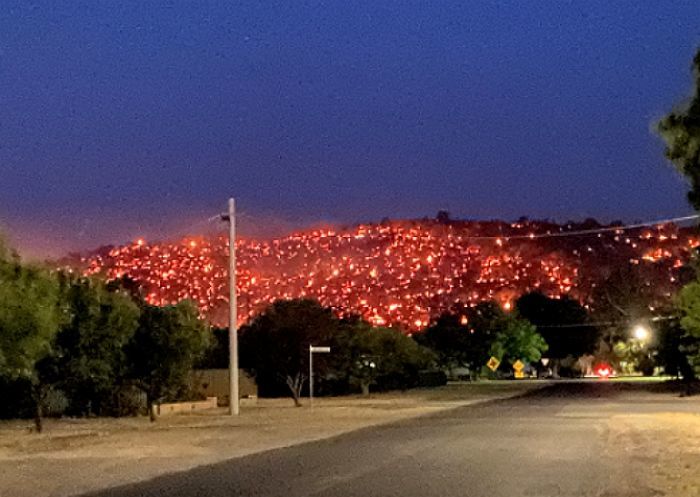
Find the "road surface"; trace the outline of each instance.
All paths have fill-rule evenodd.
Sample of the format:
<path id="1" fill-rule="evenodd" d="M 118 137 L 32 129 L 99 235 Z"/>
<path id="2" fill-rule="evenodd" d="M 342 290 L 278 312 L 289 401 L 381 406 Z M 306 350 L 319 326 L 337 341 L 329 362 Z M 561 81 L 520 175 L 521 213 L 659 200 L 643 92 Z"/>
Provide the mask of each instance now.
<path id="1" fill-rule="evenodd" d="M 415 419 L 358 431 L 330 439 L 254 455 L 93 494 L 100 497 L 191 496 L 211 497 L 256 496 L 304 497 L 311 496 L 356 497 L 380 496 L 423 497 L 467 496 L 474 497 L 555 496 L 650 497 L 660 495 L 645 484 L 644 471 L 650 461 L 610 440 L 610 422 L 617 417 L 669 408 L 665 403 L 637 400 L 634 395 L 620 395 L 616 384 L 590 383 L 564 383 L 518 398 L 461 408 Z"/>

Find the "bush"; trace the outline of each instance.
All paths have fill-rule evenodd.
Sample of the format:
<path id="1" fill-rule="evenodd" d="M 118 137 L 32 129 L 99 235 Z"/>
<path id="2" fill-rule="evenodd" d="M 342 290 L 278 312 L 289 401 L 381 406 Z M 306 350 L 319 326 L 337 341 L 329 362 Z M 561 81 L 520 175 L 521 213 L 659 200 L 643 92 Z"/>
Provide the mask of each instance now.
<path id="1" fill-rule="evenodd" d="M 69 405 L 69 401 L 65 393 L 57 388 L 49 387 L 45 394 L 42 405 L 43 415 L 47 417 L 61 417 L 66 411 Z"/>
<path id="2" fill-rule="evenodd" d="M 418 378 L 418 386 L 423 387 L 436 387 L 443 386 L 447 384 L 447 376 L 444 371 L 420 371 Z"/>
<path id="3" fill-rule="evenodd" d="M 146 414 L 146 395 L 141 390 L 134 386 L 125 386 L 116 390 L 107 404 L 103 406 L 103 415 L 116 417 L 135 416 L 142 414 Z"/>

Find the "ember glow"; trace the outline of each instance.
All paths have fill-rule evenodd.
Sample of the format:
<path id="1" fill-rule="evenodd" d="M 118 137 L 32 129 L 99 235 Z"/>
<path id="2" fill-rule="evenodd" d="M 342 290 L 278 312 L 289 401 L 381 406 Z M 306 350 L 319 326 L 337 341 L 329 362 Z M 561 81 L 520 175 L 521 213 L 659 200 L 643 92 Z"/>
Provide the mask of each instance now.
<path id="1" fill-rule="evenodd" d="M 400 325 L 410 331 L 425 327 L 435 315 L 455 305 L 470 305 L 493 298 L 509 311 L 518 296 L 536 289 L 556 298 L 568 293 L 586 303 L 594 287 L 611 268 L 628 263 L 638 266 L 662 300 L 670 296 L 678 284 L 679 272 L 700 242 L 694 230 L 668 225 L 626 231 L 618 230 L 599 234 L 544 238 L 539 235 L 574 231 L 582 226 L 529 221 L 515 223 L 493 222 L 440 222 L 424 220 L 363 225 L 341 230 L 313 230 L 267 241 L 243 239 L 237 242 L 238 267 L 239 318 L 241 325 L 276 299 L 311 297 L 335 309 L 340 316 L 355 312 L 376 325 Z M 226 324 L 228 303 L 227 266 L 228 244 L 224 236 L 216 238 L 189 237 L 175 243 L 152 243 L 141 238 L 128 245 L 102 250 L 75 262 L 86 275 L 99 274 L 111 279 L 127 276 L 138 281 L 149 303 L 160 305 L 172 304 L 184 299 L 194 300 L 208 319 L 217 326 Z"/>

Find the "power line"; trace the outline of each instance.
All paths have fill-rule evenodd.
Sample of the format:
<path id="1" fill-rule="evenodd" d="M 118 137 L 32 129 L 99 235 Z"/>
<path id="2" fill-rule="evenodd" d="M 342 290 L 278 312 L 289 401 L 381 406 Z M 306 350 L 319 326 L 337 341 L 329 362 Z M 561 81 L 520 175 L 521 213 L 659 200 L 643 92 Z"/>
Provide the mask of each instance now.
<path id="1" fill-rule="evenodd" d="M 630 320 L 623 320 L 619 321 L 594 322 L 582 323 L 565 324 L 551 325 L 534 325 L 538 328 L 545 328 L 549 329 L 554 328 L 571 328 L 594 327 L 615 326 L 625 324 L 630 324 Z M 679 316 L 670 315 L 665 316 L 654 316 L 648 320 L 654 322 L 677 319 Z"/>
<path id="2" fill-rule="evenodd" d="M 625 231 L 667 224 L 681 224 L 691 221 L 700 219 L 700 214 L 689 215 L 641 222 L 624 225 L 614 226 L 550 233 L 537 233 L 509 235 L 464 235 L 461 237 L 471 240 L 497 240 L 506 241 L 520 239 L 532 239 L 555 238 L 581 236 L 594 235 L 613 232 Z M 255 216 L 245 212 L 241 212 L 236 214 L 238 218 L 244 217 L 255 220 Z M 208 222 L 218 220 L 220 216 L 216 215 L 208 219 Z"/>
<path id="3" fill-rule="evenodd" d="M 499 240 L 506 241 L 516 239 L 535 239 L 559 237 L 582 236 L 611 232 L 624 231 L 665 224 L 680 224 L 688 221 L 700 219 L 700 214 L 690 215 L 664 219 L 617 226 L 611 226 L 581 230 L 568 231 L 555 233 L 534 233 L 526 235 L 474 236 L 464 236 L 473 240 Z"/>

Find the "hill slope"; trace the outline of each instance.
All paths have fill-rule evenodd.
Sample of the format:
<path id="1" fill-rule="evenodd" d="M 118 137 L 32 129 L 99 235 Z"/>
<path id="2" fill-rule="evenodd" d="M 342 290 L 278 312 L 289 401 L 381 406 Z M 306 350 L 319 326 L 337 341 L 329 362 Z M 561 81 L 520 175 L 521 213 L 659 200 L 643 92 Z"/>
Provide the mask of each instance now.
<path id="1" fill-rule="evenodd" d="M 410 329 L 422 328 L 435 315 L 456 303 L 473 303 L 486 299 L 495 299 L 507 307 L 521 294 L 537 289 L 551 296 L 570 294 L 584 302 L 589 302 L 594 287 L 602 282 L 615 268 L 628 265 L 635 267 L 661 300 L 667 298 L 678 285 L 680 271 L 700 242 L 695 229 L 667 225 L 625 230 L 594 223 L 558 225 L 548 222 L 523 220 L 517 223 L 419 220 L 415 221 L 391 221 L 336 230 L 331 229 L 302 232 L 267 241 L 241 240 L 237 242 L 238 258 L 239 316 L 242 323 L 277 298 L 312 297 L 345 313 L 358 313 L 376 324 L 400 324 Z M 227 318 L 227 242 L 225 238 L 197 238 L 185 238 L 177 243 L 150 243 L 140 240 L 132 244 L 104 249 L 83 258 L 78 265 L 87 274 L 101 274 L 110 279 L 128 276 L 139 282 L 149 302 L 162 305 L 188 298 L 195 300 L 213 323 L 223 325 Z M 607 232 L 560 236 L 568 232 L 603 228 Z"/>

